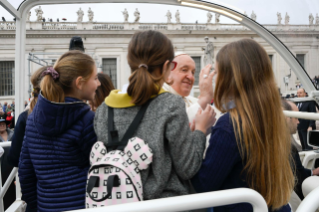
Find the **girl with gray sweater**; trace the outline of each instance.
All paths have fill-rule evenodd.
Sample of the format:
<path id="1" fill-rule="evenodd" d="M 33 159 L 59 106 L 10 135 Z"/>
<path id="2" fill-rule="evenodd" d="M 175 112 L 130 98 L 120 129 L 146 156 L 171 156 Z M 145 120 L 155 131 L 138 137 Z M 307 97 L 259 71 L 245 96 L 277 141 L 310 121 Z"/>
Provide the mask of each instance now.
<path id="1" fill-rule="evenodd" d="M 196 114 L 194 131 L 192 132 L 189 125 L 184 102 L 181 97 L 164 91 L 161 87 L 175 64 L 172 63 L 174 56 L 174 52 L 172 43 L 164 34 L 154 31 L 135 32 L 129 45 L 127 59 L 132 72 L 129 80 L 129 84 L 126 94 L 117 90 L 113 90 L 102 105 L 97 109 L 94 121 L 94 128 L 99 141 L 108 143 L 108 107 L 114 108 L 114 125 L 118 132 L 120 141 L 142 105 L 152 99 L 140 124 L 136 132 L 136 136 L 144 140 L 153 151 L 153 161 L 149 167 L 141 172 L 143 187 L 143 195 L 145 200 L 185 195 L 190 193 L 188 181 L 195 175 L 201 166 L 206 140 L 206 131 L 215 123 L 215 113 L 211 107 L 206 107 L 205 111 L 200 111 Z"/>

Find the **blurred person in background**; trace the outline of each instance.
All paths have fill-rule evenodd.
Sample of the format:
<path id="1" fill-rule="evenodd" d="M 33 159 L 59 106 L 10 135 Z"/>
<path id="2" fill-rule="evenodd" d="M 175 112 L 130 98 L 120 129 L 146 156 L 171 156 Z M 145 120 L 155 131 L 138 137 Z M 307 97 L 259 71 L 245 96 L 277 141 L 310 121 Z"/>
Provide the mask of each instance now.
<path id="1" fill-rule="evenodd" d="M 95 97 L 93 101 L 89 101 L 92 111 L 96 111 L 96 110 L 104 101 L 111 91 L 115 89 L 115 88 L 110 77 L 107 74 L 103 73 L 98 73 L 98 78 L 101 84 L 98 88 L 97 88 Z"/>
<path id="2" fill-rule="evenodd" d="M 6 120 L 4 117 L 5 116 L 0 116 L 0 142 L 12 141 L 11 140 L 11 139 L 13 135 L 13 131 L 7 127 Z"/>
<path id="3" fill-rule="evenodd" d="M 33 73 L 31 77 L 31 81 L 33 88 L 32 96 L 31 102 L 29 108 L 20 114 L 17 121 L 12 139 L 12 142 L 10 150 L 8 156 L 8 163 L 14 167 L 18 167 L 21 149 L 25 133 L 26 124 L 28 115 L 32 112 L 36 104 L 38 99 L 38 95 L 40 94 L 40 83 L 42 78 L 41 76 L 44 71 L 46 71 L 49 66 L 44 66 L 39 69 Z"/>

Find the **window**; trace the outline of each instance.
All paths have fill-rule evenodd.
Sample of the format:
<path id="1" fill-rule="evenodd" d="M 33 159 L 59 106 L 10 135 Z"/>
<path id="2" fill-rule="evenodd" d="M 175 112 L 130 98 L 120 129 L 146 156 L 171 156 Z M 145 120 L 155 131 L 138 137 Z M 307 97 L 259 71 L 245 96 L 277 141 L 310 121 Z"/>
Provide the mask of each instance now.
<path id="1" fill-rule="evenodd" d="M 117 59 L 115 58 L 107 58 L 102 60 L 102 69 L 103 73 L 108 74 L 111 79 L 113 83 L 115 88 L 117 88 Z"/>
<path id="2" fill-rule="evenodd" d="M 268 55 L 271 62 L 272 65 L 273 63 L 273 55 Z"/>
<path id="3" fill-rule="evenodd" d="M 14 80 L 14 61 L 0 61 L 0 96 L 13 96 L 15 92 L 14 91 L 15 87 Z"/>
<path id="4" fill-rule="evenodd" d="M 297 54 L 296 57 L 299 62 L 302 66 L 304 69 L 305 67 L 305 54 Z"/>
<path id="5" fill-rule="evenodd" d="M 192 57 L 192 58 L 195 62 L 196 71 L 195 74 L 195 80 L 194 85 L 199 85 L 199 76 L 201 69 L 201 57 Z"/>

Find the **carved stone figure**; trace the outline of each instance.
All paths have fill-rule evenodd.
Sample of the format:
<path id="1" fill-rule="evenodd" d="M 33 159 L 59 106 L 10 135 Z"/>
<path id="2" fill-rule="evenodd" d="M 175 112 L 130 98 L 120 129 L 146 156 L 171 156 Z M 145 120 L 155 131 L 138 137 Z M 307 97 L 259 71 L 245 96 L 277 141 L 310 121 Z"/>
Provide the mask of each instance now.
<path id="1" fill-rule="evenodd" d="M 314 18 L 312 14 L 313 13 L 310 13 L 309 18 L 309 25 L 313 25 Z"/>
<path id="2" fill-rule="evenodd" d="M 84 21 L 83 20 L 84 13 L 81 9 L 81 7 L 77 12 L 78 17 L 77 21 L 80 22 Z"/>
<path id="3" fill-rule="evenodd" d="M 168 10 L 167 14 L 166 15 L 167 19 L 167 23 L 171 23 L 172 15 L 170 11 Z"/>
<path id="4" fill-rule="evenodd" d="M 88 16 L 89 22 L 93 22 L 94 14 L 94 13 L 91 9 L 90 7 L 88 11 Z"/>
<path id="5" fill-rule="evenodd" d="M 180 13 L 178 9 L 175 14 L 176 22 L 177 23 L 181 23 L 180 18 Z"/>
<path id="6" fill-rule="evenodd" d="M 288 14 L 287 13 L 286 11 L 285 20 L 285 25 L 288 25 L 290 20 L 290 18 Z"/>
<path id="7" fill-rule="evenodd" d="M 122 13 L 124 17 L 124 22 L 128 22 L 129 14 L 126 8 L 124 9 L 126 10 L 122 11 Z"/>
<path id="8" fill-rule="evenodd" d="M 31 13 L 31 11 L 28 12 L 27 21 L 30 21 Z"/>
<path id="9" fill-rule="evenodd" d="M 211 21 L 213 16 L 209 11 L 207 14 L 207 23 L 211 23 Z"/>
<path id="10" fill-rule="evenodd" d="M 244 15 L 247 16 L 248 16 L 246 12 L 247 11 L 244 11 Z"/>
<path id="11" fill-rule="evenodd" d="M 280 25 L 281 25 L 282 17 L 281 18 L 281 13 L 277 12 L 277 24 Z"/>
<path id="12" fill-rule="evenodd" d="M 220 14 L 216 13 L 215 16 L 215 22 L 216 24 L 220 22 Z"/>
<path id="13" fill-rule="evenodd" d="M 256 21 L 257 15 L 253 12 L 255 11 L 252 11 L 251 18 L 252 20 Z"/>
<path id="14" fill-rule="evenodd" d="M 316 19 L 315 24 L 318 25 L 319 25 L 319 17 L 317 12 L 316 17 Z"/>
<path id="15" fill-rule="evenodd" d="M 136 23 L 139 22 L 140 18 L 140 13 L 136 7 L 136 11 L 134 12 L 135 20 Z"/>
<path id="16" fill-rule="evenodd" d="M 35 10 L 37 18 L 37 21 L 42 21 L 43 19 L 42 14 L 43 16 L 43 12 L 40 5 L 38 9 L 37 7 Z"/>
<path id="17" fill-rule="evenodd" d="M 205 37 L 204 39 L 207 45 L 206 46 L 206 47 L 201 48 L 203 49 L 205 54 L 204 56 L 204 60 L 205 66 L 209 64 L 213 65 L 212 66 L 212 70 L 213 69 L 214 59 L 214 46 L 212 42 L 210 42 L 208 37 Z"/>

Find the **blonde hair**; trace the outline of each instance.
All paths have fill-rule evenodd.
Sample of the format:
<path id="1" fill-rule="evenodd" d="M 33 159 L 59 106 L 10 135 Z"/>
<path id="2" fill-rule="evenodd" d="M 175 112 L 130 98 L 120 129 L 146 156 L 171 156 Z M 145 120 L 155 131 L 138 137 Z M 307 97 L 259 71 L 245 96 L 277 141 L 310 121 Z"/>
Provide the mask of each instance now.
<path id="1" fill-rule="evenodd" d="M 245 163 L 244 169 L 247 174 L 247 182 L 249 187 L 259 192 L 264 198 L 269 206 L 274 210 L 279 208 L 288 203 L 292 191 L 294 187 L 294 176 L 291 167 L 291 140 L 289 132 L 281 106 L 281 101 L 274 78 L 273 72 L 270 60 L 265 50 L 256 42 L 250 39 L 244 39 L 229 44 L 223 47 L 219 52 L 216 58 L 218 69 L 218 73 L 214 98 L 216 106 L 222 112 L 228 111 L 223 107 L 231 100 L 235 101 L 236 107 L 229 110 L 235 133 L 237 142 L 242 159 Z"/>
<path id="2" fill-rule="evenodd" d="M 73 87 L 73 82 L 77 77 L 82 76 L 85 81 L 89 79 L 93 72 L 95 64 L 94 60 L 88 55 L 80 51 L 76 50 L 72 50 L 62 55 L 55 64 L 53 68 L 59 73 L 59 78 L 55 80 L 53 78 L 51 75 L 45 75 L 42 79 L 40 86 L 41 88 L 41 92 L 44 97 L 50 101 L 57 102 L 65 102 L 65 93 L 72 91 Z"/>
<path id="3" fill-rule="evenodd" d="M 30 103 L 30 107 L 28 113 L 29 115 L 32 112 L 37 102 L 39 93 L 40 93 L 40 83 L 42 78 L 41 76 L 44 71 L 46 71 L 49 66 L 45 66 L 43 67 L 42 67 L 37 70 L 32 74 L 31 78 L 30 82 L 31 81 L 33 88 L 32 97 L 33 95 L 33 97 Z"/>

